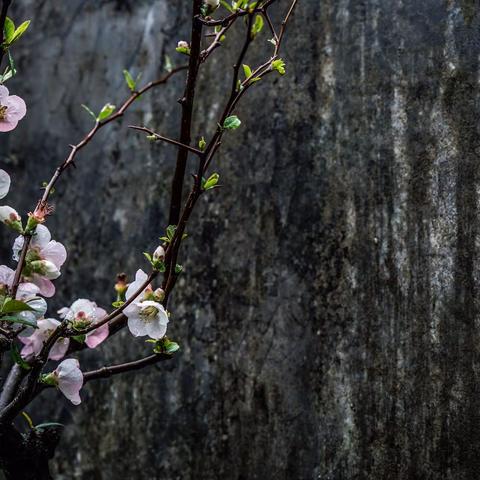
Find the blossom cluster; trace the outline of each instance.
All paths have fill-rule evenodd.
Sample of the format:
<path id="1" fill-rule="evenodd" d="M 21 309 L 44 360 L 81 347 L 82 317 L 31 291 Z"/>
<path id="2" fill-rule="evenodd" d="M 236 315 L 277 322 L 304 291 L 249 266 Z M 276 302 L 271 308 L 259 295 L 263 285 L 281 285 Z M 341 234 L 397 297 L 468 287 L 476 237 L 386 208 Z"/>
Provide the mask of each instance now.
<path id="1" fill-rule="evenodd" d="M 18 338 L 23 346 L 20 353 L 24 362 L 29 362 L 41 354 L 48 339 L 63 324 L 67 324 L 69 333 L 57 339 L 48 351 L 48 360 L 62 361 L 53 372 L 42 376 L 42 382 L 56 387 L 74 404 L 81 403 L 79 392 L 83 385 L 83 375 L 76 359 L 66 358 L 72 341 L 79 342 L 90 348 L 97 348 L 109 335 L 108 313 L 93 301 L 86 299 L 77 299 L 72 304 L 57 311 L 58 319 L 47 315 L 48 308 L 47 300 L 55 295 L 54 281 L 60 277 L 62 268 L 67 258 L 67 252 L 63 244 L 53 239 L 49 230 L 43 223 L 50 210 L 46 205 L 40 206 L 30 215 L 24 229 L 20 215 L 10 206 L 0 206 L 0 219 L 4 224 L 20 234 L 14 241 L 12 259 L 21 263 L 20 272 L 5 265 L 0 265 L 0 315 L 0 322 L 8 321 L 19 324 Z M 145 272 L 137 270 L 134 282 L 117 287 L 123 312 L 128 319 L 128 328 L 135 337 L 148 336 L 154 343 L 162 339 L 166 333 L 169 316 L 162 303 L 165 295 L 161 288 L 153 289 Z M 7 172 L 0 170 L 0 200 L 8 194 L 11 182 Z M 152 256 L 156 262 L 161 261 L 165 253 L 162 247 L 158 247 Z M 8 310 L 11 301 L 16 302 L 14 315 Z"/>

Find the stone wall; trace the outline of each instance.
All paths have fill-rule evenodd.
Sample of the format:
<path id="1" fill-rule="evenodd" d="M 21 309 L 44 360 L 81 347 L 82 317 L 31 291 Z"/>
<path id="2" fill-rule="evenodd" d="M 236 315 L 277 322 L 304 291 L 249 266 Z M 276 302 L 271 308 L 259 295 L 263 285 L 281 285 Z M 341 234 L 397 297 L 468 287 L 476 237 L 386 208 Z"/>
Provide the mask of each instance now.
<path id="1" fill-rule="evenodd" d="M 243 127 L 227 137 L 216 163 L 224 188 L 203 199 L 193 218 L 181 259 L 186 269 L 173 298 L 170 334 L 183 348 L 174 360 L 149 370 L 87 385 L 82 406 L 74 408 L 45 395 L 31 412 L 37 422 L 60 421 L 68 425 L 54 464 L 57 479 L 272 480 L 430 479 L 457 480 L 477 478 L 480 467 L 480 327 L 477 301 L 479 234 L 478 210 L 479 168 L 479 6 L 477 0 L 301 0 L 284 46 L 289 75 L 264 82 L 239 108 Z M 121 70 L 143 71 L 145 81 L 158 77 L 166 51 L 178 63 L 183 60 L 173 51 L 177 41 L 188 37 L 189 1 L 15 0 L 14 18 L 32 18 L 31 30 L 17 49 L 20 77 L 9 85 L 29 103 L 29 114 L 14 135 L 1 137 L 0 160 L 17 180 L 11 198 L 26 211 L 32 208 L 40 185 L 90 125 L 81 103 L 97 109 L 108 101 L 119 104 L 127 94 Z M 80 296 L 90 298 L 107 307 L 112 300 L 112 282 L 117 272 L 148 268 L 140 253 L 154 247 L 167 219 L 170 180 L 176 152 L 174 147 L 150 143 L 125 128 L 130 123 L 145 123 L 168 135 L 177 136 L 183 79 L 177 79 L 143 98 L 122 123 L 105 128 L 59 185 L 54 199 L 58 210 L 49 223 L 54 236 L 68 246 L 69 260 L 57 285 L 61 293 L 52 303 L 51 312 Z M 194 135 L 206 135 L 214 129 L 230 82 L 224 68 L 232 63 L 231 50 L 221 48 L 203 69 Z M 139 357 L 146 345 L 124 332 L 96 351 L 81 356 L 84 365 L 97 366 Z M 241 37 L 233 36 L 227 43 L 233 50 Z M 12 239 L 2 237 L 2 256 Z"/>

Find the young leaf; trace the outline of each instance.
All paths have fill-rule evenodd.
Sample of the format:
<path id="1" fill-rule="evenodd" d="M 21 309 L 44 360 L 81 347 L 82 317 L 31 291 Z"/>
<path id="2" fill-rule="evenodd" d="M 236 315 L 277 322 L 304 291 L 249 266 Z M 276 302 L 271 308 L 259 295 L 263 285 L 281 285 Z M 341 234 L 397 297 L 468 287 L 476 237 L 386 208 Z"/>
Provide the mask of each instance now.
<path id="1" fill-rule="evenodd" d="M 213 173 L 205 182 L 203 186 L 204 190 L 208 190 L 212 188 L 217 185 L 219 178 L 219 174 L 217 173 Z"/>
<path id="2" fill-rule="evenodd" d="M 251 34 L 252 38 L 255 38 L 258 33 L 260 33 L 263 28 L 264 24 L 263 16 L 261 15 L 257 15 L 254 23 L 251 30 Z"/>
<path id="3" fill-rule="evenodd" d="M 12 39 L 15 32 L 15 26 L 13 21 L 8 17 L 6 17 L 5 21 L 4 32 L 4 36 L 6 45 L 9 45 Z"/>
<path id="4" fill-rule="evenodd" d="M 247 79 L 252 76 L 252 71 L 250 67 L 248 65 L 244 64 L 243 63 L 243 68 L 246 79 Z"/>
<path id="5" fill-rule="evenodd" d="M 89 107 L 84 104 L 80 105 L 92 116 L 95 121 L 97 121 L 97 117 L 94 113 Z"/>
<path id="6" fill-rule="evenodd" d="M 280 75 L 284 75 L 286 73 L 285 62 L 281 59 L 279 59 L 272 62 L 272 70 L 277 71 Z"/>
<path id="7" fill-rule="evenodd" d="M 134 92 L 136 87 L 136 82 L 134 78 L 132 76 L 129 71 L 125 69 L 124 71 L 123 69 L 123 74 L 128 87 L 132 92 Z"/>
<path id="8" fill-rule="evenodd" d="M 168 55 L 165 55 L 165 62 L 164 66 L 165 70 L 169 73 L 172 72 L 173 68 L 173 65 L 171 59 Z"/>
<path id="9" fill-rule="evenodd" d="M 172 240 L 176 230 L 177 226 L 175 225 L 169 225 L 166 230 L 167 236 L 170 241 Z"/>
<path id="10" fill-rule="evenodd" d="M 12 323 L 16 323 L 26 325 L 36 329 L 38 328 L 37 324 L 33 321 L 28 320 L 20 317 L 14 316 L 2 316 L 1 318 L 0 316 L 0 321 L 4 322 L 3 321 Z"/>
<path id="11" fill-rule="evenodd" d="M 233 115 L 226 118 L 223 125 L 223 128 L 227 130 L 234 130 L 240 127 L 241 123 L 240 119 L 235 115 Z"/>
<path id="12" fill-rule="evenodd" d="M 26 303 L 22 302 L 18 300 L 11 299 L 7 299 L 3 305 L 1 311 L 3 313 L 16 313 L 24 311 L 35 311 L 35 309 L 34 309 Z"/>
<path id="13" fill-rule="evenodd" d="M 106 119 L 107 118 L 115 111 L 116 107 L 116 106 L 109 103 L 108 103 L 104 105 L 104 106 L 101 110 L 97 118 L 98 123 L 99 122 Z"/>
<path id="14" fill-rule="evenodd" d="M 234 13 L 234 11 L 232 7 L 224 0 L 220 0 L 221 5 L 229 11 L 230 13 Z"/>
<path id="15" fill-rule="evenodd" d="M 169 341 L 165 343 L 164 347 L 165 353 L 172 354 L 180 349 L 180 347 L 178 343 L 170 341 Z"/>
<path id="16" fill-rule="evenodd" d="M 9 44 L 13 44 L 15 42 L 20 39 L 20 38 L 25 32 L 28 28 L 30 24 L 30 20 L 24 22 L 17 28 L 16 28 L 14 33 L 10 41 L 9 40 Z"/>
<path id="17" fill-rule="evenodd" d="M 20 353 L 16 344 L 12 344 L 11 348 L 10 350 L 13 361 L 21 367 L 22 369 L 26 370 L 30 370 L 31 366 L 21 357 Z"/>

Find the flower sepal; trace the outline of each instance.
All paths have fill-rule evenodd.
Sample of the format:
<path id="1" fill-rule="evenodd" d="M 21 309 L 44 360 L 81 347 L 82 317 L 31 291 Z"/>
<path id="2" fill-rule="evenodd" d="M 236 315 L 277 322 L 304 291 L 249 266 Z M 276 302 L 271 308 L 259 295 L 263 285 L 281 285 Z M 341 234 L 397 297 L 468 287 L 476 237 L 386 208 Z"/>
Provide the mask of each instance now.
<path id="1" fill-rule="evenodd" d="M 159 340 L 149 339 L 145 342 L 153 344 L 153 352 L 157 354 L 172 354 L 179 350 L 180 348 L 179 344 L 170 340 L 166 336 Z"/>

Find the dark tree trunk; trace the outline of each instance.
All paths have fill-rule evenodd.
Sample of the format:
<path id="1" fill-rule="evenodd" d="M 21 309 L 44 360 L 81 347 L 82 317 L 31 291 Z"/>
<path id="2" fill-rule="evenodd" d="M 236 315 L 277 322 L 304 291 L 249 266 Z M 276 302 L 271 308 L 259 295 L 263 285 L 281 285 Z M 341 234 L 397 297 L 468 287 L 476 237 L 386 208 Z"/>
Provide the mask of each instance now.
<path id="1" fill-rule="evenodd" d="M 238 111 L 243 127 L 226 136 L 216 168 L 225 187 L 204 198 L 193 218 L 181 260 L 186 270 L 172 299 L 169 333 L 183 347 L 176 359 L 144 372 L 87 385 L 80 408 L 59 407 L 58 396 L 51 391 L 29 410 L 36 422 L 59 421 L 68 425 L 52 466 L 56 479 L 309 480 L 393 479 L 470 480 L 480 472 L 480 320 L 478 306 L 479 257 L 480 119 L 479 71 L 480 17 L 477 0 L 301 0 L 286 42 L 287 76 L 260 82 Z M 1 135 L 0 162 L 17 179 L 7 203 L 31 211 L 41 183 L 91 124 L 80 104 L 99 110 L 108 101 L 118 104 L 127 94 L 121 70 L 143 71 L 144 81 L 159 77 L 164 51 L 178 63 L 184 60 L 173 51 L 178 40 L 188 39 L 191 1 L 143 0 L 132 2 L 87 0 L 45 1 L 23 0 L 14 2 L 14 19 L 33 18 L 32 27 L 16 51 L 20 75 L 9 87 L 27 100 L 30 112 L 13 135 Z M 70 257 L 57 286 L 61 294 L 51 305 L 50 313 L 80 297 L 91 298 L 107 308 L 112 300 L 112 285 L 117 271 L 132 273 L 142 264 L 142 251 L 152 251 L 168 220 L 169 189 L 176 148 L 152 143 L 126 129 L 127 124 L 145 124 L 177 139 L 182 81 L 176 80 L 138 102 L 123 123 L 106 128 L 57 187 L 54 199 L 58 209 L 50 224 L 54 237 L 67 245 Z M 196 105 L 194 138 L 210 135 L 223 106 L 230 80 L 220 66 L 233 64 L 228 50 L 239 46 L 239 37 L 230 37 L 202 69 L 201 99 Z M 124 333 L 80 359 L 83 367 L 139 357 L 146 344 Z M 2 244 L 7 250 L 12 240 L 2 233 Z"/>
<path id="2" fill-rule="evenodd" d="M 50 473 L 49 466 L 49 461 L 53 456 L 60 437 L 62 427 L 49 427 L 45 429 L 32 429 L 26 434 L 20 434 L 13 425 L 0 425 L 0 466 L 5 476 L 6 480 L 50 480 L 53 478 Z"/>

